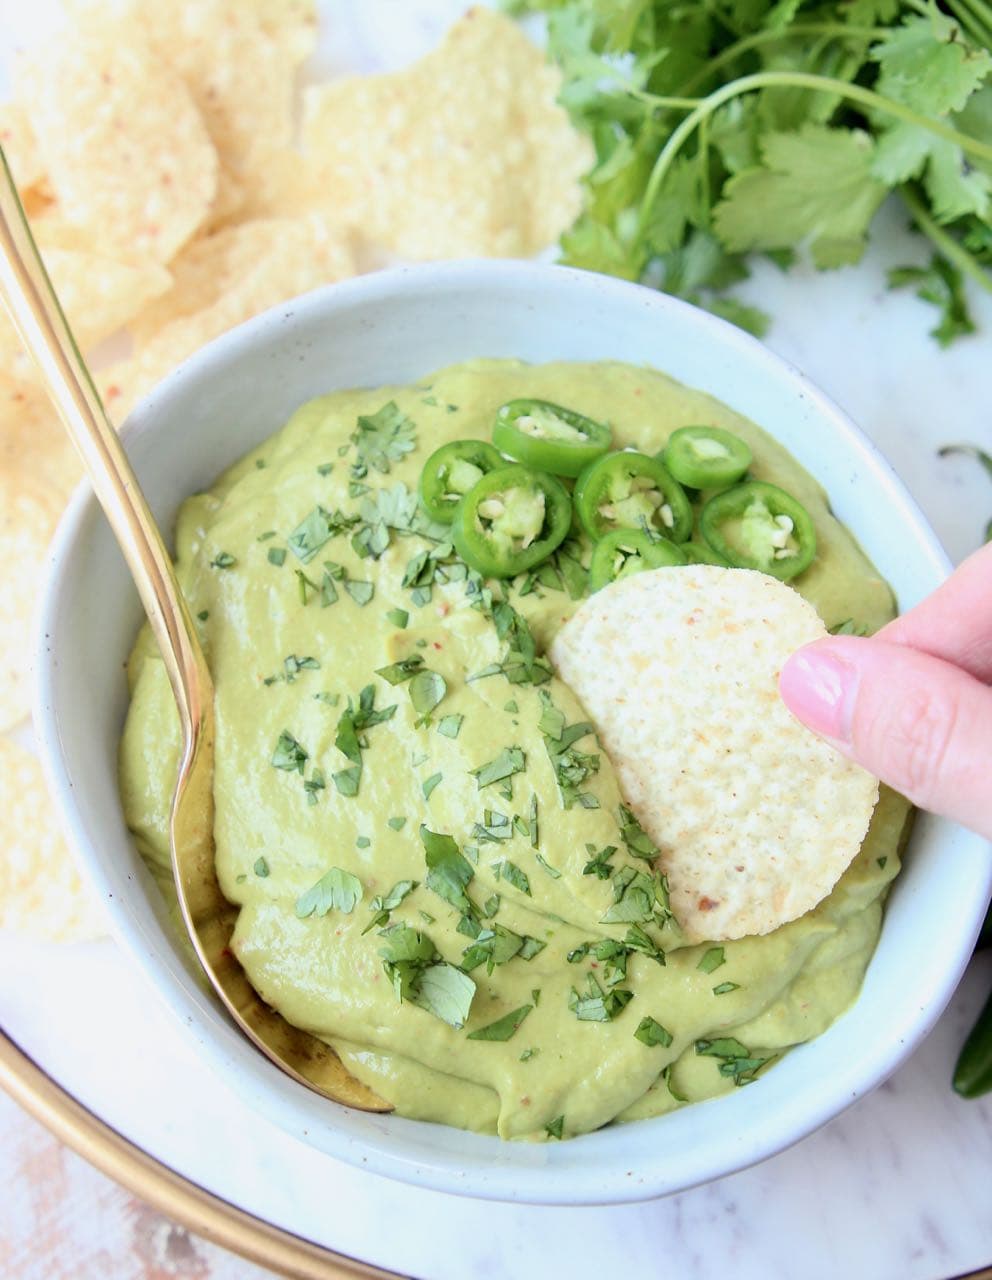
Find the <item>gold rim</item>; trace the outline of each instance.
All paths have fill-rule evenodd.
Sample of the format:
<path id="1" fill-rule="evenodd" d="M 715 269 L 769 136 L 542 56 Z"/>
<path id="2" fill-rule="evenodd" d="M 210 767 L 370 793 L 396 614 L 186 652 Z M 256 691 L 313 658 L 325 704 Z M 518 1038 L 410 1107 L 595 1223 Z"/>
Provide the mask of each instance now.
<path id="1" fill-rule="evenodd" d="M 352 1277 L 393 1280 L 400 1275 L 323 1248 L 261 1220 L 205 1190 L 147 1154 L 77 1102 L 0 1029 L 0 1087 L 55 1136 L 107 1176 L 190 1231 L 245 1258 L 295 1280 L 348 1280 Z"/>

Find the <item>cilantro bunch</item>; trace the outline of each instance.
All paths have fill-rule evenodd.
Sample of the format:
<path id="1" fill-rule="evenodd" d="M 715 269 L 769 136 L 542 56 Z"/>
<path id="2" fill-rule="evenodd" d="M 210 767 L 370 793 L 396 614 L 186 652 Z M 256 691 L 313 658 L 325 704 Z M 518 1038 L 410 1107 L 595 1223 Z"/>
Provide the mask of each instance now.
<path id="1" fill-rule="evenodd" d="M 901 268 L 889 275 L 892 287 L 910 285 L 941 309 L 935 335 L 942 345 L 974 329 L 962 287 L 966 278 L 992 292 L 992 0 L 608 0 L 516 0 L 514 11 L 547 11 L 549 51 L 564 75 L 562 102 L 595 145 L 596 162 L 586 181 L 585 211 L 562 239 L 563 260 L 571 264 L 649 283 L 761 333 L 768 318 L 723 293 L 747 275 L 746 254 L 763 250 L 786 269 L 802 247 L 820 269 L 858 262 L 874 214 L 890 192 L 902 201 L 916 229 L 933 244 L 931 266 Z"/>

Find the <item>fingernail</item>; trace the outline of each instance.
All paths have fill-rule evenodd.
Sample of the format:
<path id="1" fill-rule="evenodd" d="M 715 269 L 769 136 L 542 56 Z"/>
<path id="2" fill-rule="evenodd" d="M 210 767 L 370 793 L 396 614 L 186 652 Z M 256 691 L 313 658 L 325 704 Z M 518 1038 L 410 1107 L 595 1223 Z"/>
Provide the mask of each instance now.
<path id="1" fill-rule="evenodd" d="M 826 647 L 810 646 L 799 651 L 788 660 L 781 673 L 779 684 L 781 695 L 791 711 L 813 731 L 842 743 L 850 743 L 854 704 L 858 681 L 858 669 Z"/>

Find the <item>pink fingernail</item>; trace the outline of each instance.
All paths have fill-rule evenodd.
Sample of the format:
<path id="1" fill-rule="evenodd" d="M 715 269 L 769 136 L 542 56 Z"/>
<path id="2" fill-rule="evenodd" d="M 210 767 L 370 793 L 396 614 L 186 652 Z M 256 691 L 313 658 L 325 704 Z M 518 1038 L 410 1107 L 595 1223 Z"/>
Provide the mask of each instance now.
<path id="1" fill-rule="evenodd" d="M 858 682 L 858 669 L 825 647 L 809 646 L 790 657 L 781 673 L 779 684 L 781 694 L 789 709 L 813 731 L 844 743 L 850 741 L 855 696 Z"/>

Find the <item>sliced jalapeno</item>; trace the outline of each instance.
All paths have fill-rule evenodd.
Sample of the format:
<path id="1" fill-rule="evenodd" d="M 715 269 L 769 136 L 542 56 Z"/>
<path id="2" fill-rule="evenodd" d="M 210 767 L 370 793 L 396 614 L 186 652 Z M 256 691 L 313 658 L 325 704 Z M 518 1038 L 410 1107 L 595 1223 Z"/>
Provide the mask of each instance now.
<path id="1" fill-rule="evenodd" d="M 458 505 L 452 527 L 452 538 L 455 548 L 468 565 L 486 577 L 509 578 L 534 567 L 550 556 L 569 533 L 572 511 L 568 490 L 554 477 L 517 464 L 490 471 L 472 487 Z"/>
<path id="2" fill-rule="evenodd" d="M 682 548 L 667 539 L 654 537 L 641 529 L 616 529 L 606 535 L 595 544 L 590 562 L 589 583 L 591 591 L 597 591 L 610 583 L 649 569 L 686 565 L 687 561 Z"/>
<path id="3" fill-rule="evenodd" d="M 685 493 L 660 460 L 635 451 L 609 453 L 589 465 L 580 476 L 575 487 L 575 501 L 580 519 L 587 533 L 595 540 L 616 528 L 641 528 L 678 543 L 684 542 L 691 534 L 693 522 L 691 507 Z"/>
<path id="4" fill-rule="evenodd" d="M 728 562 L 714 551 L 708 544 L 691 541 L 681 544 L 681 549 L 684 553 L 688 564 L 705 564 L 720 567 L 729 567 Z"/>
<path id="5" fill-rule="evenodd" d="M 499 450 L 533 468 L 561 476 L 575 477 L 591 462 L 609 450 L 611 439 L 610 428 L 566 407 L 540 399 L 515 399 L 498 408 L 493 429 L 493 442 Z"/>
<path id="6" fill-rule="evenodd" d="M 432 519 L 441 523 L 452 523 L 457 502 L 487 473 L 506 464 L 496 447 L 484 441 L 465 439 L 443 445 L 431 454 L 424 464 L 419 483 L 420 497 L 425 510 Z"/>
<path id="7" fill-rule="evenodd" d="M 965 1098 L 975 1098 L 992 1090 L 992 992 L 962 1048 L 954 1069 L 953 1084 L 955 1091 Z"/>
<path id="8" fill-rule="evenodd" d="M 737 485 L 714 496 L 704 505 L 700 514 L 700 528 L 708 544 L 732 566 L 759 570 L 784 581 L 794 578 L 810 565 L 816 553 L 816 537 L 812 520 L 805 508 L 792 496 L 776 486 L 765 482 L 751 481 Z"/>
<path id="9" fill-rule="evenodd" d="M 681 484 L 697 489 L 723 488 L 736 482 L 745 474 L 752 461 L 751 450 L 744 441 L 724 429 L 707 426 L 689 426 L 674 430 L 661 456 L 669 471 Z"/>

